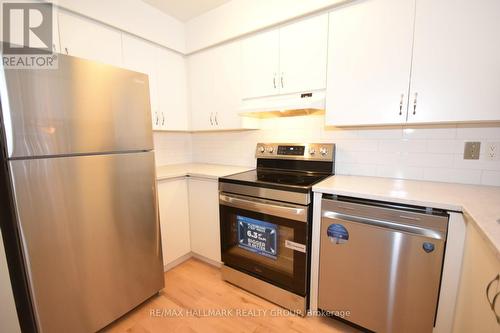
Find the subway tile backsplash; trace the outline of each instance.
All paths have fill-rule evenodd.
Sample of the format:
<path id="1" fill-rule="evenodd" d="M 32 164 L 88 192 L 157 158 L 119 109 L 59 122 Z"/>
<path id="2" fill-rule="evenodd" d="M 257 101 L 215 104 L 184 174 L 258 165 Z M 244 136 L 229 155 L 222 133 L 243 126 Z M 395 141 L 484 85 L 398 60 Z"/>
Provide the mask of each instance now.
<path id="1" fill-rule="evenodd" d="M 192 162 L 255 166 L 254 154 L 256 142 L 332 142 L 337 144 L 337 157 L 336 174 L 373 176 L 500 186 L 500 161 L 487 161 L 484 150 L 480 159 L 475 161 L 463 160 L 463 147 L 465 141 L 500 141 L 500 124 L 490 125 L 397 126 L 381 128 L 352 128 L 344 129 L 325 127 L 323 116 L 309 116 L 305 117 L 275 118 L 262 120 L 261 130 L 246 131 L 184 133 L 155 133 L 155 141 L 158 165 Z"/>

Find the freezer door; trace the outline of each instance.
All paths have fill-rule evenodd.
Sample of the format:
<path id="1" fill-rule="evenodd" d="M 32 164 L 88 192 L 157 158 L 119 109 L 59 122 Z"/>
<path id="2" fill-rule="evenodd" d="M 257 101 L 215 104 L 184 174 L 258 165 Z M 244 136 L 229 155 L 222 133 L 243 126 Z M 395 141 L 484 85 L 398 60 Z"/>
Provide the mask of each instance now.
<path id="1" fill-rule="evenodd" d="M 371 225 L 334 218 L 323 217 L 321 225 L 320 258 L 319 290 L 318 303 L 319 309 L 345 314 L 344 319 L 376 332 L 396 332 L 419 333 L 432 332 L 438 299 L 445 241 Z"/>
<path id="2" fill-rule="evenodd" d="M 58 69 L 50 70 L 0 70 L 0 81 L 1 105 L 6 141 L 7 156 L 12 158 L 21 157 L 99 153 L 121 151 L 151 150 L 153 146 L 148 81 L 147 75 L 74 57 L 58 54 Z"/>
<path id="3" fill-rule="evenodd" d="M 156 189 L 153 152 L 70 157 L 9 161 L 15 190 L 15 200 L 24 253 L 37 320 L 41 332 L 94 332 L 113 321 L 163 288 L 163 271 L 160 234 L 157 212 Z"/>

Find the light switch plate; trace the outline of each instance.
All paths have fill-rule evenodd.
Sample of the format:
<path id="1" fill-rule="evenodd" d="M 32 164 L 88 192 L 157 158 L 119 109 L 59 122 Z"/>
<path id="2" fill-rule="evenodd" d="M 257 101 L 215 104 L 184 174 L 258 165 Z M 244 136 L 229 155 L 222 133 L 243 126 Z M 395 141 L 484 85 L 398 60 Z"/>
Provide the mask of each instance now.
<path id="1" fill-rule="evenodd" d="M 465 142 L 464 153 L 464 159 L 467 160 L 479 160 L 480 156 L 480 154 L 481 142 Z"/>

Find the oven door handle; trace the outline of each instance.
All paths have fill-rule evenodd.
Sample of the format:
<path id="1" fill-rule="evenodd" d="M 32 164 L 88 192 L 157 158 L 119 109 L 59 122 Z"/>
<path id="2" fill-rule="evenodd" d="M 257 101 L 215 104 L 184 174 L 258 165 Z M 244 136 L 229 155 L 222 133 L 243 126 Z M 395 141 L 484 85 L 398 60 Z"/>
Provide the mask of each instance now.
<path id="1" fill-rule="evenodd" d="M 285 218 L 303 222 L 307 222 L 308 214 L 308 207 L 298 206 L 287 204 L 276 203 L 276 202 L 271 203 L 270 201 L 253 198 L 249 199 L 224 194 L 220 194 L 219 199 L 221 205 L 228 206 L 271 215 Z"/>

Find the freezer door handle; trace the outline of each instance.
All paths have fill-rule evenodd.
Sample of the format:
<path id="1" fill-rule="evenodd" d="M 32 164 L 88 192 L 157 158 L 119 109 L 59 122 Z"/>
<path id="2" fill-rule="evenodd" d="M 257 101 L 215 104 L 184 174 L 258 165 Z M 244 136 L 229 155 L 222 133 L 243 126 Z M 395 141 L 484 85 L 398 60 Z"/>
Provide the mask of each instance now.
<path id="1" fill-rule="evenodd" d="M 392 229 L 431 238 L 440 240 L 444 240 L 446 235 L 444 233 L 434 230 L 417 226 L 409 225 L 395 222 L 363 217 L 344 214 L 332 211 L 323 211 L 322 214 L 323 218 L 331 219 L 336 220 L 344 220 L 352 222 L 365 224 L 390 229 Z"/>

